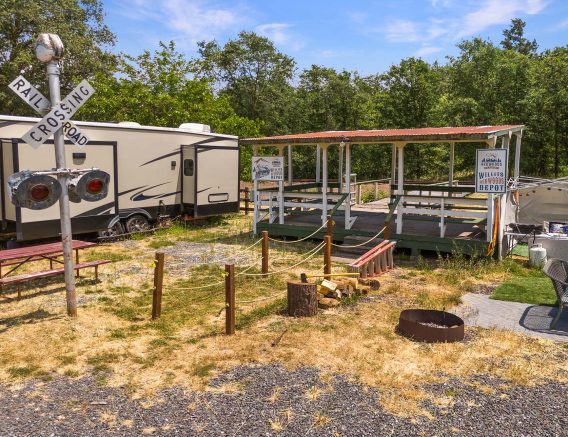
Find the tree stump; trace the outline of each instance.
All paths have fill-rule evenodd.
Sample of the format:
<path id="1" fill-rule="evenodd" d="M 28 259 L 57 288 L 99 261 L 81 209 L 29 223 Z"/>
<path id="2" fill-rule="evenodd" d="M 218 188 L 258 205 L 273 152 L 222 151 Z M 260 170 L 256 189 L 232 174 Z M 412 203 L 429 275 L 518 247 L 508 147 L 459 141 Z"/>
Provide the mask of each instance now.
<path id="1" fill-rule="evenodd" d="M 288 315 L 296 317 L 307 317 L 316 315 L 318 306 L 317 295 L 317 286 L 315 283 L 287 282 Z"/>

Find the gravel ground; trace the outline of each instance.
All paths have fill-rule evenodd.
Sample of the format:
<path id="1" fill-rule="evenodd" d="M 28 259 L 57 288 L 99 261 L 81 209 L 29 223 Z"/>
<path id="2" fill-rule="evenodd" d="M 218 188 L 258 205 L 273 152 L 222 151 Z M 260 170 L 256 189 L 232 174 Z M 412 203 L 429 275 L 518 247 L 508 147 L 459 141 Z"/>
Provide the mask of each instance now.
<path id="1" fill-rule="evenodd" d="M 277 365 L 255 367 L 239 367 L 214 379 L 206 392 L 183 391 L 180 387 L 162 391 L 151 399 L 132 400 L 120 389 L 97 386 L 94 378 L 88 377 L 77 380 L 59 378 L 46 383 L 28 382 L 17 389 L 0 386 L 0 436 L 39 435 L 68 435 L 79 436 L 156 434 L 163 435 L 233 436 L 302 435 L 317 436 L 321 435 L 364 436 L 401 435 L 541 436 L 568 435 L 568 419 L 565 413 L 566 387 L 554 382 L 532 388 L 521 387 L 503 388 L 503 381 L 479 377 L 478 382 L 495 388 L 495 394 L 485 394 L 457 381 L 433 385 L 428 388 L 448 401 L 443 408 L 428 404 L 424 406 L 436 417 L 432 420 L 421 417 L 405 419 L 386 412 L 379 406 L 380 393 L 376 390 L 351 382 L 343 376 L 335 376 L 324 383 L 317 369 L 309 368 L 288 371 Z"/>

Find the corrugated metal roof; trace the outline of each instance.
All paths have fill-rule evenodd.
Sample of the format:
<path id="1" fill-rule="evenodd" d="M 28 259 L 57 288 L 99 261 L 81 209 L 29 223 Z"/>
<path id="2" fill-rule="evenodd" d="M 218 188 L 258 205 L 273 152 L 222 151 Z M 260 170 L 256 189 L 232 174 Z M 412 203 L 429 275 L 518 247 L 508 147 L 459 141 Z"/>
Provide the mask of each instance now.
<path id="1" fill-rule="evenodd" d="M 471 140 L 485 140 L 495 136 L 505 135 L 509 132 L 517 132 L 524 129 L 524 125 L 497 125 L 495 126 L 476 126 L 400 129 L 342 131 L 329 131 L 268 137 L 240 139 L 240 143 L 244 145 L 293 144 L 318 144 L 346 142 L 359 143 L 423 142 L 432 141 Z"/>

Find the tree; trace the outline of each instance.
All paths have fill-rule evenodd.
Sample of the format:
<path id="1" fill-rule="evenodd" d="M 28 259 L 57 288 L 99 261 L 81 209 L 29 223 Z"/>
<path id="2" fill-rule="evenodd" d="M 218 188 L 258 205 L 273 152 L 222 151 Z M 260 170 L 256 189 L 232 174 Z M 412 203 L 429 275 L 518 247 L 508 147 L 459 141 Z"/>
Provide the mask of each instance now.
<path id="1" fill-rule="evenodd" d="M 294 91 L 290 83 L 293 77 L 295 69 L 295 61 L 290 57 L 279 52 L 270 40 L 251 32 L 240 32 L 237 39 L 228 41 L 222 48 L 216 41 L 204 42 L 199 42 L 200 66 L 202 76 L 215 80 L 221 94 L 228 97 L 232 106 L 239 115 L 255 120 L 261 120 L 263 124 L 263 133 L 271 134 L 289 131 L 289 123 L 288 116 L 294 111 L 292 102 Z"/>
<path id="2" fill-rule="evenodd" d="M 511 24 L 509 28 L 504 30 L 503 33 L 504 38 L 501 42 L 502 47 L 506 50 L 512 50 L 524 55 L 533 56 L 537 54 L 538 45 L 535 39 L 530 41 L 524 37 L 524 29 L 526 25 L 526 22 L 519 18 L 511 19 Z"/>
<path id="3" fill-rule="evenodd" d="M 77 114 L 77 118 L 92 121 L 132 121 L 147 125 L 176 127 L 185 122 L 196 122 L 210 125 L 214 131 L 246 137 L 259 136 L 259 123 L 236 114 L 226 96 L 215 96 L 208 80 L 193 76 L 196 69 L 195 63 L 186 59 L 183 54 L 177 51 L 173 42 L 167 44 L 160 42 L 160 48 L 154 52 L 144 51 L 141 55 L 135 56 L 125 55 L 121 58 L 117 76 L 100 74 L 94 78 L 93 85 L 97 91 L 94 95 Z M 244 178 L 251 171 L 248 163 L 243 169 Z M 244 163 L 247 157 L 246 151 L 242 157 Z"/>
<path id="4" fill-rule="evenodd" d="M 411 58 L 402 60 L 398 65 L 393 65 L 387 72 L 380 76 L 380 83 L 385 92 L 381 95 L 382 103 L 381 121 L 384 127 L 393 128 L 414 128 L 425 127 L 430 124 L 431 113 L 437 98 L 440 80 L 437 70 L 421 59 Z M 427 171 L 431 174 L 441 160 L 441 153 L 444 153 L 443 149 L 418 145 L 410 145 L 406 155 L 409 159 L 406 169 L 416 178 L 421 178 Z"/>
<path id="5" fill-rule="evenodd" d="M 47 88 L 45 76 L 45 66 L 36 59 L 34 51 L 34 43 L 39 34 L 45 32 L 59 34 L 65 46 L 65 55 L 62 62 L 61 82 L 63 95 L 70 91 L 77 81 L 93 78 L 96 74 L 111 75 L 116 67 L 116 57 L 108 50 L 114 45 L 115 36 L 104 23 L 104 14 L 101 0 L 3 0 L 0 10 L 0 90 L 0 113 L 18 115 L 35 115 L 32 110 L 6 87 L 21 71 L 31 83 L 39 87 L 47 96 Z"/>

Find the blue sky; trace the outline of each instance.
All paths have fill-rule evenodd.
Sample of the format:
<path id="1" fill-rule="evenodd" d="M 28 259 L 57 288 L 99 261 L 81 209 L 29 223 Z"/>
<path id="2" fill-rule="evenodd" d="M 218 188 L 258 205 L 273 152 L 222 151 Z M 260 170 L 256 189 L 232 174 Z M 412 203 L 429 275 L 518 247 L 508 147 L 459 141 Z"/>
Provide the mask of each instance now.
<path id="1" fill-rule="evenodd" d="M 234 37 L 242 30 L 253 30 L 272 39 L 280 50 L 295 58 L 300 69 L 315 64 L 350 70 L 357 70 L 364 74 L 383 71 L 404 57 L 417 56 L 429 61 L 444 61 L 446 55 L 456 54 L 455 43 L 478 35 L 499 42 L 504 29 L 513 17 L 521 17 L 527 22 L 526 35 L 529 39 L 536 38 L 541 48 L 568 45 L 568 0 L 354 0 L 350 1 L 330 0 L 103 0 L 107 14 L 106 21 L 117 36 L 116 50 L 136 55 L 145 49 L 154 49 L 160 41 L 174 40 L 179 48 L 189 55 L 194 55 L 197 41 L 215 39 L 222 43 Z"/>

